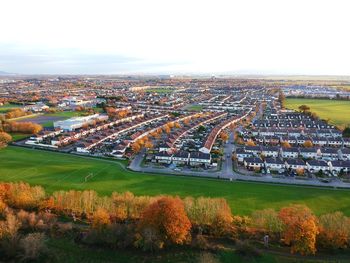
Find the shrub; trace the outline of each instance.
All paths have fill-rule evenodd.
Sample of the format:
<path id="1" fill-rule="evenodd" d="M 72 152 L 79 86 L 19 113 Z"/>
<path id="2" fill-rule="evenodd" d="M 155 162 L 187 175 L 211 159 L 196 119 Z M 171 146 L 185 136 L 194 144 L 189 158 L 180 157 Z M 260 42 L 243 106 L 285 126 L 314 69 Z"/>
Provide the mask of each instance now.
<path id="1" fill-rule="evenodd" d="M 44 234 L 42 233 L 30 233 L 22 239 L 20 241 L 20 246 L 23 250 L 23 254 L 22 259 L 25 260 L 36 260 L 41 256 L 47 253 L 48 251 L 46 244 L 46 238 Z"/>
<path id="2" fill-rule="evenodd" d="M 242 241 L 238 240 L 236 243 L 236 253 L 242 256 L 247 257 L 259 257 L 262 255 L 260 251 L 254 246 L 247 241 L 248 240 Z"/>

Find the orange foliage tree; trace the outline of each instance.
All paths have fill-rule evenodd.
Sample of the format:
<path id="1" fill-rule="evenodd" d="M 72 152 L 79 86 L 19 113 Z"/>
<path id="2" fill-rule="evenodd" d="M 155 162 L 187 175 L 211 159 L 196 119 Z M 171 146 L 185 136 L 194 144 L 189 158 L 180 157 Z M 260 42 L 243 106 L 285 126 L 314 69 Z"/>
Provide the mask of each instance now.
<path id="1" fill-rule="evenodd" d="M 313 143 L 309 140 L 305 141 L 303 145 L 305 148 L 309 148 L 313 147 Z"/>
<path id="2" fill-rule="evenodd" d="M 285 226 L 283 233 L 284 241 L 286 244 L 291 246 L 291 253 L 299 253 L 303 255 L 315 254 L 316 250 L 316 237 L 318 233 L 317 219 L 309 208 L 303 205 L 293 205 L 291 206 L 282 208 L 279 213 L 279 216 Z"/>
<path id="3" fill-rule="evenodd" d="M 92 218 L 92 227 L 96 229 L 99 229 L 107 226 L 111 224 L 110 216 L 107 210 L 103 208 L 97 208 L 97 210 L 93 213 Z"/>
<path id="4" fill-rule="evenodd" d="M 222 141 L 227 142 L 229 138 L 229 136 L 227 132 L 223 131 L 222 131 L 219 136 Z"/>
<path id="5" fill-rule="evenodd" d="M 142 145 L 137 141 L 135 141 L 131 146 L 133 153 L 137 154 L 138 153 L 139 153 L 142 148 Z"/>
<path id="6" fill-rule="evenodd" d="M 42 126 L 38 124 L 30 122 L 18 122 L 10 121 L 12 122 L 5 123 L 3 126 L 5 131 L 8 132 L 17 132 L 29 134 L 35 134 L 41 131 L 42 130 Z"/>
<path id="7" fill-rule="evenodd" d="M 281 146 L 285 148 L 291 148 L 291 146 L 289 142 L 287 141 L 283 141 L 282 143 L 281 141 Z"/>
<path id="8" fill-rule="evenodd" d="M 253 140 L 249 139 L 251 140 L 249 140 L 246 142 L 246 146 L 256 146 L 256 145 Z"/>
<path id="9" fill-rule="evenodd" d="M 184 205 L 181 199 L 177 197 L 162 197 L 148 206 L 143 213 L 141 219 L 139 223 L 139 227 L 141 231 L 147 229 L 153 229 L 158 235 L 163 242 L 167 241 L 171 243 L 180 244 L 184 243 L 190 233 L 191 225 L 190 221 L 187 216 L 185 210 Z"/>
<path id="10" fill-rule="evenodd" d="M 349 246 L 350 238 L 350 218 L 345 216 L 342 212 L 336 212 L 334 213 L 326 214 L 319 217 L 320 231 L 318 238 L 318 242 L 322 247 L 329 248 L 337 249 L 342 248 L 346 248 Z"/>
<path id="11" fill-rule="evenodd" d="M 6 147 L 8 143 L 12 141 L 12 139 L 11 135 L 7 134 L 9 133 L 4 132 L 0 132 L 0 149 Z"/>

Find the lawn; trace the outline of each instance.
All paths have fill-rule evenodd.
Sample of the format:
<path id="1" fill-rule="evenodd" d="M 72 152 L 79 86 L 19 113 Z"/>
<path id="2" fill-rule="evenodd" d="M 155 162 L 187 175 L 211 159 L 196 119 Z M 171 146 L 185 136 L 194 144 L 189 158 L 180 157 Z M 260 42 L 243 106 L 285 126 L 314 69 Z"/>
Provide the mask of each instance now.
<path id="1" fill-rule="evenodd" d="M 50 193 L 57 190 L 79 189 L 77 190 L 92 189 L 104 195 L 108 195 L 114 191 L 122 192 L 130 191 L 138 195 L 154 195 L 165 194 L 178 195 L 182 197 L 191 195 L 192 196 L 222 197 L 227 199 L 234 213 L 243 215 L 250 214 L 253 210 L 267 208 L 278 208 L 293 203 L 302 203 L 307 205 L 318 214 L 340 210 L 350 217 L 350 191 L 294 186 L 273 185 L 243 182 L 231 182 L 212 179 L 148 174 L 132 172 L 124 168 L 124 163 L 115 161 L 87 158 L 71 155 L 11 146 L 0 152 L 0 181 L 24 181 L 29 183 L 42 185 Z M 85 176 L 92 174 L 92 178 L 85 182 Z"/>
<path id="2" fill-rule="evenodd" d="M 350 125 L 350 110 L 350 101 L 338 100 L 316 99 L 291 98 L 287 98 L 285 104 L 286 108 L 298 110 L 299 106 L 304 104 L 309 106 L 312 112 L 314 112 L 319 116 L 324 119 L 330 119 L 331 124 L 340 125 Z"/>
<path id="3" fill-rule="evenodd" d="M 176 90 L 175 89 L 169 88 L 156 88 L 152 89 L 148 89 L 144 91 L 147 93 L 157 93 L 161 94 L 172 93 Z"/>
<path id="4" fill-rule="evenodd" d="M 202 105 L 191 105 L 187 107 L 187 110 L 192 111 L 200 111 L 204 108 L 203 107 Z"/>
<path id="5" fill-rule="evenodd" d="M 7 104 L 0 106 L 0 113 L 5 113 L 12 109 L 16 108 L 20 108 L 22 107 L 21 105 L 11 104 Z"/>

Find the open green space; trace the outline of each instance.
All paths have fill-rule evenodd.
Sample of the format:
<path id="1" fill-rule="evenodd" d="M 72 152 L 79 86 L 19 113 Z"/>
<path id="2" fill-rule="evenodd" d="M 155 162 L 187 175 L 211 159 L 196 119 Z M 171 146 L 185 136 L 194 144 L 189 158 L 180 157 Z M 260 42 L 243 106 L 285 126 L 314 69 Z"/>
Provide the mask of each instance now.
<path id="1" fill-rule="evenodd" d="M 20 108 L 21 106 L 22 105 L 10 104 L 3 104 L 5 105 L 1 105 L 0 108 L 0 113 L 5 113 L 12 109 L 16 108 Z"/>
<path id="2" fill-rule="evenodd" d="M 152 88 L 154 89 L 149 89 L 145 90 L 145 92 L 150 93 L 157 93 L 161 94 L 170 93 L 174 92 L 174 89 L 170 88 Z"/>
<path id="3" fill-rule="evenodd" d="M 125 169 L 125 162 L 120 162 L 113 160 L 96 159 L 65 154 L 11 146 L 0 151 L 0 181 L 23 181 L 33 184 L 41 185 L 50 193 L 57 190 L 64 190 L 75 189 L 79 190 L 92 189 L 103 195 L 108 195 L 114 191 L 122 192 L 130 191 L 138 195 L 154 195 L 165 194 L 197 197 L 201 196 L 212 197 L 222 197 L 227 199 L 234 214 L 246 215 L 257 209 L 272 208 L 278 208 L 294 203 L 300 203 L 308 205 L 317 215 L 340 210 L 350 217 L 350 191 L 296 186 L 277 185 L 241 182 L 231 182 L 212 179 L 181 176 L 155 175 L 133 172 Z M 86 183 L 84 178 L 90 174 L 90 178 Z"/>
<path id="4" fill-rule="evenodd" d="M 320 117 L 324 119 L 330 119 L 331 124 L 340 125 L 346 125 L 344 126 L 350 125 L 350 101 L 342 100 L 338 100 L 316 99 L 292 98 L 287 98 L 285 104 L 286 108 L 298 110 L 299 105 L 308 105 L 311 111 L 316 113 Z"/>
<path id="5" fill-rule="evenodd" d="M 195 105 L 191 105 L 187 107 L 187 110 L 192 111 L 200 111 L 204 108 L 203 107 L 202 105 L 197 105 L 193 104 Z"/>

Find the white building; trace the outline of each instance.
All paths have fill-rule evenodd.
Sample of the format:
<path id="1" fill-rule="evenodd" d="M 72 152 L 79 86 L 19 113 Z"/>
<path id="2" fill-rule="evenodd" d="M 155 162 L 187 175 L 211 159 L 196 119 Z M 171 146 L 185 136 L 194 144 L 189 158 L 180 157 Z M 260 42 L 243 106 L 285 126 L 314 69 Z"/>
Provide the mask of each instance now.
<path id="1" fill-rule="evenodd" d="M 72 131 L 80 128 L 84 126 L 84 125 L 88 125 L 92 123 L 97 120 L 98 121 L 104 121 L 108 119 L 108 116 L 106 115 L 95 114 L 93 115 L 86 116 L 80 117 L 74 117 L 66 120 L 58 121 L 54 122 L 54 128 L 59 128 L 63 130 L 70 131 Z"/>

